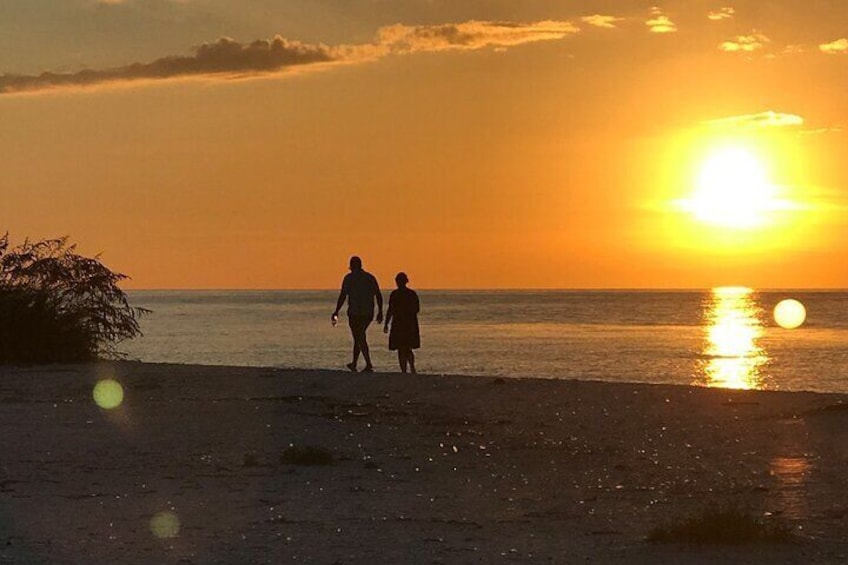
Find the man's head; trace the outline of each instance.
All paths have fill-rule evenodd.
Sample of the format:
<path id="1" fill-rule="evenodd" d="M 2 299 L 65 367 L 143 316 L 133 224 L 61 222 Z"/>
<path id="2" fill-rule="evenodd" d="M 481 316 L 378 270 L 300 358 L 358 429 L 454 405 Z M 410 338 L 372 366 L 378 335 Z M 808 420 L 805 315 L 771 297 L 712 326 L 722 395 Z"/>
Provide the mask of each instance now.
<path id="1" fill-rule="evenodd" d="M 349 264 L 351 272 L 352 271 L 362 270 L 362 260 L 357 256 L 351 256 Z"/>

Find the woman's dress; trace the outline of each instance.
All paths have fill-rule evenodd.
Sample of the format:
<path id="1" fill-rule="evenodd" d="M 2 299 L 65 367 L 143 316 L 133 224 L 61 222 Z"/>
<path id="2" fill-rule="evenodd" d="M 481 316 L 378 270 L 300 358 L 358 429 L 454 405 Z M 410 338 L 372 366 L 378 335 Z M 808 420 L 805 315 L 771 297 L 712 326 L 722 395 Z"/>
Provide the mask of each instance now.
<path id="1" fill-rule="evenodd" d="M 415 349 L 420 348 L 420 336 L 417 316 L 420 306 L 417 294 L 409 288 L 398 288 L 391 293 L 389 299 L 389 309 L 392 313 L 391 329 L 389 336 L 389 349 L 394 351 L 400 348 Z"/>

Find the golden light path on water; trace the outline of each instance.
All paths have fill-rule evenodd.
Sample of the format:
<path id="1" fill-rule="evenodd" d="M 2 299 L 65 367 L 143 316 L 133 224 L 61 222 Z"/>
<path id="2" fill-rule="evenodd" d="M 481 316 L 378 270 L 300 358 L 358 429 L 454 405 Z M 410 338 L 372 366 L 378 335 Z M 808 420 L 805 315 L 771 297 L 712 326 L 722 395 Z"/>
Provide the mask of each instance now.
<path id="1" fill-rule="evenodd" d="M 761 369 L 769 361 L 765 350 L 759 346 L 758 341 L 763 333 L 763 325 L 760 317 L 761 309 L 755 301 L 752 289 L 741 287 L 720 287 L 713 290 L 705 310 L 706 336 L 703 352 L 706 360 L 703 370 L 707 386 L 740 389 L 754 389 L 763 388 L 764 384 Z"/>

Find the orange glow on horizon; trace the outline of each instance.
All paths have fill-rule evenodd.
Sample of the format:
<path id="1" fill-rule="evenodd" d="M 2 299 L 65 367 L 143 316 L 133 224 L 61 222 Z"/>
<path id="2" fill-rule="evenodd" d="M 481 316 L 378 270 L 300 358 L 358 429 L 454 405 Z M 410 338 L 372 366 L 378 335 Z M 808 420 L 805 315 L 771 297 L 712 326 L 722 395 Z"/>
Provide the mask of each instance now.
<path id="1" fill-rule="evenodd" d="M 830 235 L 821 228 L 829 213 L 828 207 L 817 200 L 816 192 L 804 185 L 798 171 L 804 171 L 808 153 L 799 150 L 797 135 L 781 131 L 777 127 L 761 128 L 756 131 L 727 125 L 717 134 L 713 126 L 691 129 L 668 140 L 669 150 L 659 156 L 667 170 L 658 179 L 657 193 L 666 197 L 658 207 L 662 212 L 660 227 L 666 246 L 692 257 L 703 256 L 743 257 L 786 256 L 791 253 L 823 247 Z"/>
<path id="2" fill-rule="evenodd" d="M 65 88 L 40 95 L 2 95 L 5 226 L 15 241 L 68 235 L 86 255 L 100 254 L 105 264 L 130 276 L 127 289 L 267 289 L 336 288 L 350 254 L 359 254 L 382 282 L 401 270 L 411 273 L 419 288 L 710 288 L 738 280 L 757 288 L 845 288 L 845 271 L 833 268 L 848 251 L 843 231 L 848 171 L 843 165 L 846 135 L 841 95 L 848 81 L 839 55 L 822 53 L 816 44 L 792 53 L 783 42 L 795 33 L 768 13 L 738 11 L 730 22 L 715 23 L 695 4 L 668 15 L 680 28 L 659 38 L 620 15 L 572 27 L 586 17 L 577 5 L 543 15 L 517 5 L 509 25 L 484 8 L 476 21 L 462 18 L 446 4 L 433 8 L 424 26 L 417 8 L 397 8 L 397 25 L 387 29 L 380 17 L 333 18 L 300 30 L 289 21 L 287 39 L 342 59 L 287 67 L 284 71 L 233 79 L 229 72 L 163 81 L 134 80 L 115 87 Z M 192 29 L 192 43 L 182 43 L 175 28 L 165 44 L 149 42 L 142 57 L 131 37 L 115 35 L 113 47 L 65 33 L 66 49 L 23 49 L 4 73 L 50 82 L 52 73 L 87 76 L 74 70 L 86 60 L 96 69 L 142 70 L 162 56 L 192 57 L 189 44 L 220 46 L 205 25 Z M 717 48 L 732 21 L 773 39 L 735 54 Z M 221 30 L 248 51 L 264 47 L 271 23 L 261 18 L 263 29 Z M 201 16 L 197 3 L 174 2 L 166 7 Z M 143 16 L 126 2 L 102 13 Z M 461 38 L 443 35 L 455 28 L 470 31 Z"/>

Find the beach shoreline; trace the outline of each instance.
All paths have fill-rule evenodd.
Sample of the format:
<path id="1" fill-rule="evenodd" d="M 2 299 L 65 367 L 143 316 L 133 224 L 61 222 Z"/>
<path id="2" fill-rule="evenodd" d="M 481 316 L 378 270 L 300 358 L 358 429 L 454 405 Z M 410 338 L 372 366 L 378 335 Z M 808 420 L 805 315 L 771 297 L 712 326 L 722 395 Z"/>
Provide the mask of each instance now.
<path id="1" fill-rule="evenodd" d="M 92 365 L 0 368 L 2 448 L 0 563 L 323 563 L 660 562 L 839 562 L 847 556 L 848 481 L 842 474 L 848 457 L 848 396 L 839 394 L 715 389 L 684 386 L 545 379 L 350 373 L 335 371 L 111 362 Z M 645 540 L 653 527 L 685 518 L 712 504 L 739 507 L 761 520 L 791 528 L 795 543 L 730 546 L 654 545 Z M 91 398 L 95 383 L 111 378 L 123 385 L 124 401 L 112 411 L 99 408 Z M 282 455 L 291 447 L 313 447 L 329 454 L 332 464 L 294 465 Z"/>

